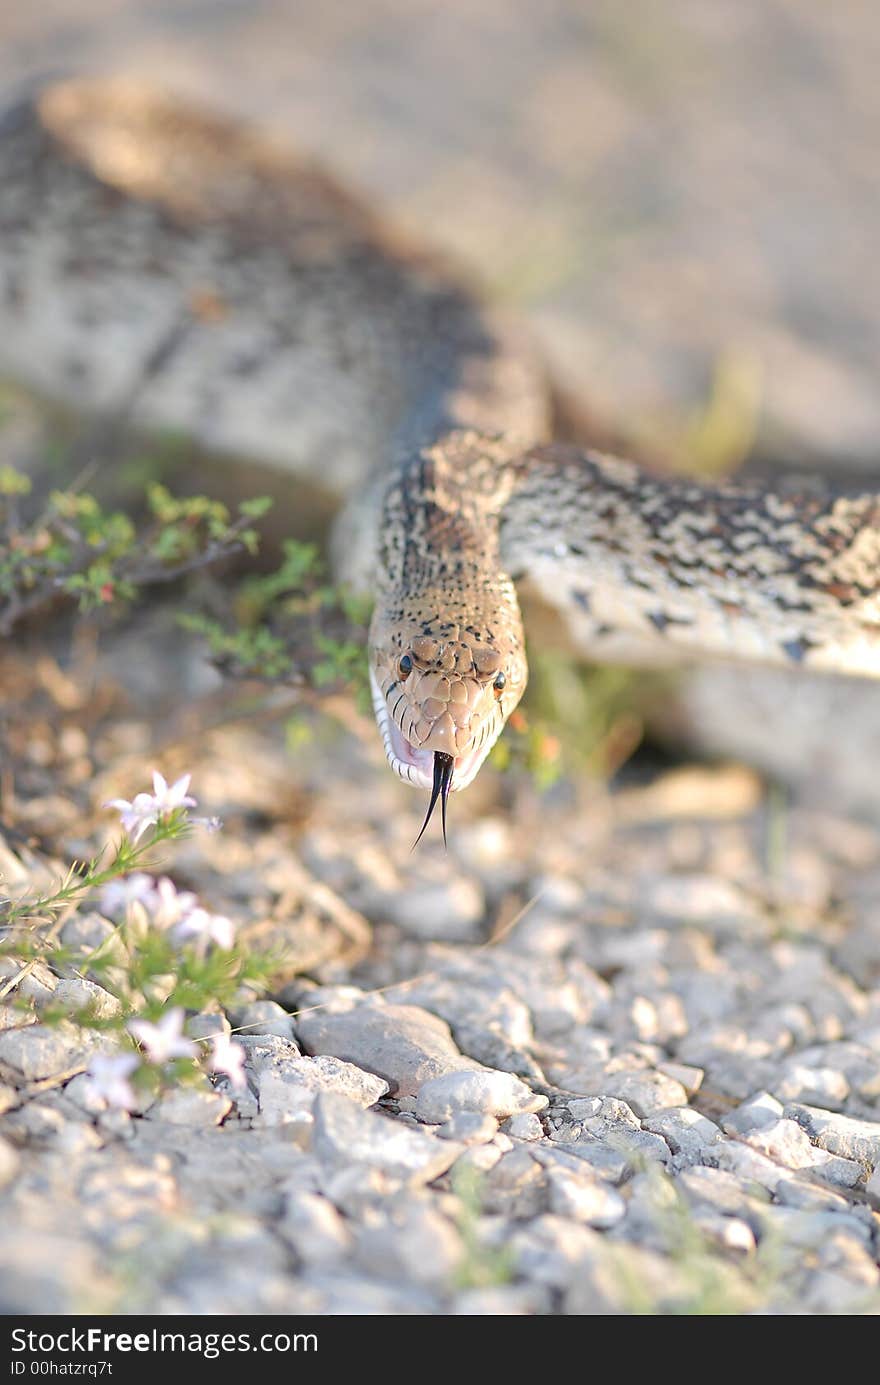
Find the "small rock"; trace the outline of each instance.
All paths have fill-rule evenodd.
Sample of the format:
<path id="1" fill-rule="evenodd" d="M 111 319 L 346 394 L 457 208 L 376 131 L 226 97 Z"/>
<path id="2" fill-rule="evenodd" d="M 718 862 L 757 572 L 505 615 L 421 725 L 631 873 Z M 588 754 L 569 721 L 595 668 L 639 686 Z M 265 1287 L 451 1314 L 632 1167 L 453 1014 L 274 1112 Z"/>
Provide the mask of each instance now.
<path id="1" fill-rule="evenodd" d="M 483 1144 L 493 1140 L 498 1131 L 498 1123 L 492 1116 L 466 1111 L 456 1114 L 449 1120 L 436 1127 L 436 1133 L 440 1138 L 457 1140 L 466 1145 Z"/>
<path id="2" fill-rule="evenodd" d="M 403 1126 L 380 1114 L 363 1110 L 348 1098 L 335 1093 L 323 1092 L 318 1095 L 314 1108 L 315 1122 L 314 1152 L 332 1168 L 346 1168 L 356 1163 L 375 1168 L 411 1186 L 429 1183 L 446 1171 L 463 1151 L 463 1146 L 449 1140 L 440 1140 L 420 1129 Z"/>
<path id="3" fill-rule="evenodd" d="M 300 1057 L 301 1053 L 297 1044 L 290 1040 L 273 1035 L 254 1035 L 246 1034 L 236 1035 L 236 1042 L 241 1044 L 246 1051 L 248 1068 L 254 1073 L 258 1073 L 267 1067 L 274 1067 Z"/>
<path id="4" fill-rule="evenodd" d="M 461 1027 L 485 1028 L 487 1040 L 491 1034 L 502 1040 L 512 1049 L 528 1049 L 534 1039 L 530 1007 L 522 993 L 528 984 L 528 978 L 521 975 L 512 960 L 505 966 L 497 956 L 490 962 L 488 954 L 480 953 L 471 958 L 469 965 L 448 963 L 435 978 L 424 978 L 421 984 L 423 993 L 431 997 L 428 1008 L 443 1015 L 457 1033 Z"/>
<path id="5" fill-rule="evenodd" d="M 82 1063 L 89 1054 L 110 1048 L 113 1042 L 106 1036 L 75 1026 L 65 1021 L 51 1027 L 40 1024 L 33 1024 L 21 1029 L 0 1031 L 0 1060 L 30 1082 L 57 1076 Z"/>
<path id="6" fill-rule="evenodd" d="M 152 1105 L 147 1113 L 148 1119 L 165 1121 L 173 1125 L 209 1128 L 219 1124 L 233 1107 L 231 1101 L 217 1091 L 185 1086 L 180 1086 L 163 1095 Z"/>
<path id="7" fill-rule="evenodd" d="M 760 1207 L 769 1199 L 763 1187 L 756 1189 L 745 1186 L 735 1174 L 724 1169 L 713 1167 L 696 1166 L 683 1171 L 676 1180 L 676 1185 L 687 1197 L 691 1204 L 708 1204 L 724 1215 L 747 1218 L 756 1206 Z"/>
<path id="8" fill-rule="evenodd" d="M 547 1079 L 538 1062 L 526 1048 L 513 1046 L 504 1037 L 492 1031 L 491 1022 L 482 1020 L 474 1023 L 453 1022 L 455 1038 L 460 1047 L 469 1057 L 469 1067 L 484 1066 L 491 1069 L 514 1073 L 531 1086 L 546 1085 Z"/>
<path id="9" fill-rule="evenodd" d="M 450 1025 L 458 1047 L 469 1055 L 471 1067 L 486 1067 L 514 1072 L 534 1084 L 545 1080 L 531 1052 L 534 1039 L 530 1009 L 517 989 L 516 977 L 511 985 L 510 967 L 502 967 L 496 960 L 481 954 L 468 960 L 449 961 L 438 971 L 423 977 L 415 985 L 406 987 L 405 1003 L 422 1007 L 445 1020 Z"/>
<path id="10" fill-rule="evenodd" d="M 537 1115 L 533 1113 L 523 1113 L 512 1116 L 504 1123 L 503 1130 L 511 1139 L 532 1142 L 543 1138 L 544 1132 L 541 1122 Z"/>
<path id="11" fill-rule="evenodd" d="M 640 1071 L 624 1071 L 611 1074 L 602 1080 L 605 1094 L 618 1097 L 629 1104 L 637 1116 L 644 1117 L 655 1111 L 671 1107 L 681 1107 L 687 1105 L 687 1092 L 683 1084 L 659 1071 L 647 1069 Z"/>
<path id="12" fill-rule="evenodd" d="M 567 1171 L 557 1168 L 549 1171 L 549 1191 L 551 1212 L 586 1224 L 597 1229 L 608 1230 L 622 1220 L 626 1212 L 626 1205 L 620 1194 L 596 1177 L 578 1177 Z"/>
<path id="13" fill-rule="evenodd" d="M 666 1164 L 671 1156 L 667 1142 L 652 1130 L 643 1130 L 639 1119 L 625 1101 L 619 1101 L 615 1098 L 606 1098 L 600 1108 L 600 1114 L 567 1129 L 554 1130 L 552 1137 L 555 1142 L 568 1144 L 581 1158 L 592 1159 L 594 1150 L 606 1148 L 616 1151 L 630 1163 L 639 1163 L 648 1158 Z M 613 1114 L 615 1106 L 622 1109 L 618 1120 Z"/>
<path id="14" fill-rule="evenodd" d="M 269 1000 L 261 1000 L 248 1003 L 232 1011 L 231 1016 L 234 1027 L 252 1035 L 271 1035 L 288 1040 L 294 1040 L 294 1022 L 291 1016 L 276 1002 Z"/>
<path id="15" fill-rule="evenodd" d="M 859 1161 L 832 1155 L 827 1155 L 817 1149 L 816 1154 L 822 1156 L 812 1168 L 816 1176 L 836 1187 L 847 1189 L 853 1189 L 863 1182 L 865 1173 L 864 1167 Z"/>
<path id="16" fill-rule="evenodd" d="M 565 1166 L 572 1167 L 567 1161 L 572 1159 L 586 1163 L 605 1181 L 614 1184 L 620 1184 L 630 1170 L 632 1161 L 613 1143 L 598 1139 L 576 1141 L 562 1145 L 536 1145 L 532 1151 L 533 1156 L 548 1168 L 558 1160 Z"/>
<path id="17" fill-rule="evenodd" d="M 603 1105 L 601 1097 L 591 1097 L 587 1098 L 577 1098 L 570 1100 L 565 1104 L 573 1120 L 578 1121 L 583 1121 L 599 1115 Z"/>
<path id="18" fill-rule="evenodd" d="M 446 1287 L 452 1280 L 465 1252 L 460 1234 L 447 1218 L 425 1202 L 410 1202 L 396 1207 L 382 1219 L 362 1229 L 358 1234 L 355 1252 L 356 1258 L 372 1275 L 395 1282 L 413 1282 L 436 1287 Z"/>
<path id="19" fill-rule="evenodd" d="M 261 1125 L 280 1126 L 296 1121 L 312 1124 L 311 1112 L 317 1092 L 303 1084 L 286 1080 L 275 1071 L 267 1070 L 262 1073 L 259 1079 L 258 1104 L 257 1109 Z"/>
<path id="20" fill-rule="evenodd" d="M 725 1249 L 748 1254 L 756 1249 L 756 1238 L 751 1226 L 741 1218 L 723 1215 L 711 1208 L 704 1207 L 695 1209 L 692 1214 L 694 1224 L 704 1236 Z"/>
<path id="21" fill-rule="evenodd" d="M 498 1120 L 513 1115 L 540 1111 L 548 1105 L 547 1097 L 533 1092 L 515 1076 L 507 1072 L 477 1071 L 460 1071 L 447 1074 L 425 1081 L 417 1095 L 415 1112 L 419 1119 L 427 1123 L 438 1124 L 449 1120 L 458 1113 L 465 1111 L 494 1116 Z"/>
<path id="22" fill-rule="evenodd" d="M 797 1063 L 786 1066 L 785 1076 L 773 1087 L 783 1101 L 817 1105 L 825 1109 L 841 1109 L 850 1093 L 850 1085 L 844 1073 L 828 1067 L 812 1067 Z"/>
<path id="23" fill-rule="evenodd" d="M 304 1264 L 324 1266 L 339 1262 L 350 1250 L 351 1236 L 345 1223 L 332 1203 L 320 1194 L 301 1189 L 294 1189 L 285 1195 L 283 1215 L 274 1228 L 292 1248 Z"/>
<path id="24" fill-rule="evenodd" d="M 359 1106 L 365 1108 L 373 1105 L 388 1092 L 388 1084 L 382 1079 L 340 1059 L 324 1055 L 316 1057 L 301 1056 L 289 1058 L 263 1068 L 255 1077 L 260 1115 L 264 1123 L 273 1125 L 282 1124 L 291 1118 L 312 1110 L 316 1096 L 322 1092 L 335 1092 L 348 1098 Z"/>
<path id="25" fill-rule="evenodd" d="M 185 1026 L 185 1033 L 191 1038 L 197 1040 L 210 1038 L 215 1035 L 228 1035 L 232 1032 L 230 1022 L 222 1012 L 206 1012 L 188 1017 Z"/>
<path id="26" fill-rule="evenodd" d="M 401 1196 L 401 1181 L 392 1177 L 383 1170 L 358 1163 L 343 1168 L 331 1169 L 324 1165 L 318 1169 L 317 1185 L 322 1194 L 350 1221 L 363 1221 L 372 1217 L 387 1199 Z"/>
<path id="27" fill-rule="evenodd" d="M 671 1061 L 664 1061 L 657 1064 L 657 1070 L 673 1080 L 681 1083 L 690 1098 L 700 1090 L 705 1074 L 702 1068 L 683 1063 Z"/>
<path id="28" fill-rule="evenodd" d="M 11 1113 L 4 1123 L 4 1127 L 7 1133 L 15 1133 L 20 1140 L 44 1144 L 50 1142 L 54 1143 L 60 1136 L 67 1122 L 61 1111 L 47 1101 L 38 1099 L 24 1103 Z"/>
<path id="29" fill-rule="evenodd" d="M 52 1000 L 70 1012 L 86 1011 L 98 1018 L 112 1018 L 122 1013 L 122 1004 L 116 997 L 94 982 L 85 978 L 59 979 Z"/>
<path id="30" fill-rule="evenodd" d="M 416 1006 L 365 1003 L 339 1013 L 323 1011 L 302 1016 L 298 1022 L 298 1032 L 307 1051 L 313 1054 L 330 1054 L 356 1064 L 384 1079 L 394 1094 L 416 1097 L 424 1082 L 447 1073 L 464 1070 L 472 1071 L 477 1064 L 463 1056 L 454 1042 L 448 1025 L 436 1016 Z"/>
<path id="31" fill-rule="evenodd" d="M 384 1079 L 354 1064 L 329 1055 L 320 1055 L 313 1057 L 303 1056 L 284 1065 L 284 1075 L 310 1086 L 316 1091 L 334 1091 L 347 1097 L 359 1106 L 366 1108 L 372 1106 L 388 1093 L 389 1085 Z"/>
<path id="32" fill-rule="evenodd" d="M 847 1210 L 851 1205 L 847 1198 L 840 1193 L 811 1182 L 806 1182 L 800 1178 L 791 1177 L 780 1180 L 774 1191 L 774 1199 L 781 1204 L 811 1211 Z"/>
<path id="33" fill-rule="evenodd" d="M 773 1194 L 779 1181 L 784 1177 L 786 1170 L 774 1163 L 771 1159 L 744 1143 L 723 1137 L 713 1145 L 711 1158 L 721 1169 L 734 1173 L 739 1179 L 755 1184 Z"/>
<path id="34" fill-rule="evenodd" d="M 598 1233 L 584 1224 L 551 1213 L 535 1217 L 525 1228 L 515 1230 L 510 1243 L 518 1275 L 556 1290 L 564 1290 L 574 1281 L 578 1279 L 598 1240 Z"/>
<path id="35" fill-rule="evenodd" d="M 602 1097 L 597 1116 L 584 1119 L 584 1127 L 598 1134 L 607 1134 L 615 1127 L 622 1125 L 638 1131 L 641 1127 L 640 1119 L 631 1106 L 624 1100 L 617 1097 Z"/>
<path id="36" fill-rule="evenodd" d="M 483 1145 L 475 1145 L 467 1148 L 464 1153 L 456 1162 L 456 1173 L 465 1172 L 471 1170 L 480 1175 L 487 1173 L 503 1158 L 502 1151 L 492 1143 Z"/>
<path id="37" fill-rule="evenodd" d="M 783 1116 L 783 1104 L 768 1092 L 762 1092 L 742 1103 L 723 1118 L 723 1127 L 726 1132 L 745 1134 L 750 1131 L 764 1128 L 774 1124 Z"/>
<path id="38" fill-rule="evenodd" d="M 37 1007 L 48 1005 L 53 999 L 59 981 L 43 960 L 36 959 L 28 963 L 21 959 L 10 955 L 0 955 L 0 984 L 5 983 L 14 978 L 19 978 L 9 996 L 10 1001 L 17 996 L 32 1001 Z"/>
<path id="39" fill-rule="evenodd" d="M 35 1024 L 37 1020 L 37 1015 L 29 1010 L 24 1010 L 11 1004 L 0 1003 L 0 1031 L 7 1029 L 16 1029 L 28 1024 Z"/>
<path id="40" fill-rule="evenodd" d="M 880 1123 L 852 1118 L 811 1106 L 793 1104 L 785 1108 L 785 1114 L 800 1125 L 807 1133 L 812 1141 L 823 1149 L 846 1158 L 864 1162 L 875 1168 L 880 1162 Z"/>
<path id="41" fill-rule="evenodd" d="M 745 1142 L 778 1163 L 792 1169 L 806 1168 L 818 1162 L 817 1153 L 803 1129 L 793 1120 L 784 1118 L 743 1135 Z"/>
<path id="42" fill-rule="evenodd" d="M 794 1207 L 775 1205 L 766 1208 L 764 1216 L 766 1227 L 770 1234 L 787 1247 L 795 1247 L 801 1250 L 821 1250 L 828 1237 L 836 1233 L 843 1233 L 861 1247 L 868 1247 L 871 1242 L 871 1228 L 847 1213 L 834 1211 L 805 1211 Z"/>
<path id="43" fill-rule="evenodd" d="M 674 1154 L 681 1154 L 691 1158 L 699 1158 L 705 1149 L 721 1137 L 721 1132 L 716 1124 L 690 1107 L 681 1107 L 656 1112 L 644 1119 L 644 1129 L 662 1136 Z"/>
<path id="44" fill-rule="evenodd" d="M 547 1207 L 548 1175 L 543 1166 L 532 1159 L 527 1147 L 522 1146 L 504 1154 L 488 1173 L 480 1187 L 480 1203 L 482 1212 L 501 1215 L 508 1219 L 525 1220 L 538 1214 Z"/>

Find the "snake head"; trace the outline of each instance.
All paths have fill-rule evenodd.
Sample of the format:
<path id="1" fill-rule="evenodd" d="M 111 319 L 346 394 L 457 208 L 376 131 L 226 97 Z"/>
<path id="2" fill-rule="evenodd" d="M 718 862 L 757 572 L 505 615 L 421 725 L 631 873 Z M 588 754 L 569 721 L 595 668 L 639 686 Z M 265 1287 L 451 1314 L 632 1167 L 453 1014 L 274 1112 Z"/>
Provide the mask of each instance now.
<path id="1" fill-rule="evenodd" d="M 371 632 L 370 667 L 374 709 L 389 764 L 400 777 L 418 787 L 434 791 L 440 782 L 444 804 L 448 792 L 463 789 L 473 780 L 525 689 L 528 674 L 520 626 L 502 641 L 476 626 L 438 620 L 409 629 L 404 626 L 389 629 L 386 623 L 375 619 Z M 438 764 L 444 769 L 438 781 Z"/>

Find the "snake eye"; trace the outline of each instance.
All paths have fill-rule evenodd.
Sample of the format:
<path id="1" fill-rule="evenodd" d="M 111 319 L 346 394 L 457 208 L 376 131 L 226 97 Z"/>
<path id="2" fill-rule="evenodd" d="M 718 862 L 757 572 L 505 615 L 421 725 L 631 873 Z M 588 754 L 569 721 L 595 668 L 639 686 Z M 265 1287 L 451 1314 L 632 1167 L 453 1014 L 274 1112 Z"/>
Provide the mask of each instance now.
<path id="1" fill-rule="evenodd" d="M 506 686 L 506 674 L 501 670 L 496 676 L 493 682 L 493 687 L 498 697 Z"/>
<path id="2" fill-rule="evenodd" d="M 411 672 L 413 667 L 413 661 L 410 655 L 407 653 L 400 658 L 398 666 L 399 675 L 401 680 L 405 680 Z"/>

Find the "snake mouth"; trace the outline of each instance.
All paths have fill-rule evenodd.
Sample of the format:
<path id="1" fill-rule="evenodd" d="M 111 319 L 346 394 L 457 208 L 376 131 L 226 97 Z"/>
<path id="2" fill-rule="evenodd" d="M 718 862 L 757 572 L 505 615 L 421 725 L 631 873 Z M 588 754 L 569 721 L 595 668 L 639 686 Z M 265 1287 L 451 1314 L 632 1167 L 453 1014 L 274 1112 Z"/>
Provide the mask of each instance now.
<path id="1" fill-rule="evenodd" d="M 444 753 L 414 746 L 408 741 L 390 714 L 386 700 L 371 668 L 370 677 L 373 707 L 389 765 L 398 776 L 414 786 L 433 793 L 435 778 L 435 755 Z M 463 789 L 472 782 L 493 744 L 495 737 L 487 738 L 485 742 L 460 756 L 445 756 L 452 763 L 445 795 Z"/>

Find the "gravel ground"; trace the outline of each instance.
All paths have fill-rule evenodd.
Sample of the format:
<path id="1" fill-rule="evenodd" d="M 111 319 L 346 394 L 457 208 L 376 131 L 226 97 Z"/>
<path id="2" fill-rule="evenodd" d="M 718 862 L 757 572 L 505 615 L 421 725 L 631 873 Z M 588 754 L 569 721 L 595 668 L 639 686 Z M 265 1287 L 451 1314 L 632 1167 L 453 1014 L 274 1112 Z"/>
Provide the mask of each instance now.
<path id="1" fill-rule="evenodd" d="M 227 1016 L 191 1017 L 191 1033 L 233 1024 L 247 1050 L 247 1089 L 180 1087 L 129 1115 L 96 1099 L 82 1070 L 96 1041 L 72 1025 L 44 1026 L 39 1015 L 73 984 L 40 967 L 21 986 L 33 1011 L 5 1009 L 0 1042 L 0 1215 L 18 1231 L 0 1245 L 0 1299 L 6 1312 L 481 1314 L 683 1312 L 852 1313 L 880 1308 L 880 934 L 880 832 L 863 824 L 781 803 L 747 769 L 682 767 L 606 790 L 565 781 L 543 798 L 526 782 L 488 770 L 452 807 L 449 855 L 433 840 L 409 854 L 423 802 L 386 772 L 376 737 L 359 726 L 285 753 L 279 720 L 266 715 L 205 727 L 222 702 L 203 669 L 204 690 L 174 719 L 171 675 L 160 744 L 155 700 L 146 721 L 120 643 L 109 669 L 98 659 L 86 697 L 45 657 L 4 663 L 4 686 L 28 696 L 28 719 L 7 726 L 16 775 L 7 820 L 42 837 L 44 851 L 7 841 L 0 864 L 7 880 L 41 883 L 84 846 L 94 805 L 138 785 L 152 762 L 171 774 L 191 769 L 201 805 L 225 818 L 223 831 L 178 843 L 166 868 L 267 945 L 284 941 L 287 967 L 270 1000 L 243 993 Z M 64 938 L 107 925 L 90 911 L 66 920 Z M 143 665 L 155 668 L 162 651 L 145 644 Z M 124 670 L 131 684 L 124 695 L 111 679 Z"/>

